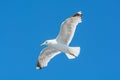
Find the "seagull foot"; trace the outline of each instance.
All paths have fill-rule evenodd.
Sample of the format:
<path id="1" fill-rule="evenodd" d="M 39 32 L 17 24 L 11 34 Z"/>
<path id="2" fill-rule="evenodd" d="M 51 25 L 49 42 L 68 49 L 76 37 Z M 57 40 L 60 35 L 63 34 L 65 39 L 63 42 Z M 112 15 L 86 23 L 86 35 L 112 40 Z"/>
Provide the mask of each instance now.
<path id="1" fill-rule="evenodd" d="M 72 53 L 68 53 L 71 55 L 75 57 L 77 56 Z"/>

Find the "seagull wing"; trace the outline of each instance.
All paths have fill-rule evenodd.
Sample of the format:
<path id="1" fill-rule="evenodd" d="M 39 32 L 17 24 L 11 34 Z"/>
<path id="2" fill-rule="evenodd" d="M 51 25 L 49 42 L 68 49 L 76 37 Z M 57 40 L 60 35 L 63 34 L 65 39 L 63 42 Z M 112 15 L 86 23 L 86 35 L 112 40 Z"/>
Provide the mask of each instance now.
<path id="1" fill-rule="evenodd" d="M 37 67 L 35 68 L 40 69 L 43 67 L 46 67 L 48 63 L 52 58 L 60 53 L 61 52 L 53 48 L 49 47 L 48 47 L 42 50 L 40 55 L 39 56 L 37 64 Z"/>
<path id="2" fill-rule="evenodd" d="M 59 33 L 56 39 L 57 41 L 64 44 L 69 45 L 69 44 L 71 41 L 74 35 L 74 34 L 76 27 L 78 24 L 79 23 L 81 22 L 82 13 L 80 12 L 79 12 L 75 14 L 74 15 L 67 19 L 61 24 L 61 28 Z"/>

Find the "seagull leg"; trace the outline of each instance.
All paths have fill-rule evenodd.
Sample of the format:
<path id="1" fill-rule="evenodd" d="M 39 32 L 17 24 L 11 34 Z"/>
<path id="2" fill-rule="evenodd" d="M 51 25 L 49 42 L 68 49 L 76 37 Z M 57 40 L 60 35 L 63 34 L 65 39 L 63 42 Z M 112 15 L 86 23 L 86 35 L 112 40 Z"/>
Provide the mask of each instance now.
<path id="1" fill-rule="evenodd" d="M 76 57 L 74 54 L 70 53 L 69 54 L 71 55 L 75 57 Z"/>
<path id="2" fill-rule="evenodd" d="M 77 57 L 77 56 L 70 52 L 68 48 L 66 53 L 70 54 L 72 56 Z"/>

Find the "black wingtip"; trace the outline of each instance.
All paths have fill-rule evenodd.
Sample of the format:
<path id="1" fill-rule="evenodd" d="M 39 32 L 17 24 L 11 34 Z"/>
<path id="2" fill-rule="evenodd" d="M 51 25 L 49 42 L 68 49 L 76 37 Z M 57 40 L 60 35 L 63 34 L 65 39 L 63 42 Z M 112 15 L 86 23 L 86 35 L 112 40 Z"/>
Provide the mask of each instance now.
<path id="1" fill-rule="evenodd" d="M 82 13 L 80 12 L 78 12 L 71 17 L 74 17 L 78 16 L 82 17 Z"/>
<path id="2" fill-rule="evenodd" d="M 42 67 L 40 63 L 38 61 L 37 64 L 36 69 L 42 69 Z"/>

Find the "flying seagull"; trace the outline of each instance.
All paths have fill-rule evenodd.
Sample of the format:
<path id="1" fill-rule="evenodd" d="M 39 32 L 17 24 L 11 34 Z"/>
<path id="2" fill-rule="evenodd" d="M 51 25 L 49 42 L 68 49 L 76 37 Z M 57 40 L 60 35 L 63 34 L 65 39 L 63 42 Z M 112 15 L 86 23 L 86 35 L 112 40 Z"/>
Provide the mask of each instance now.
<path id="1" fill-rule="evenodd" d="M 79 23 L 81 23 L 82 13 L 80 12 L 78 12 L 72 16 L 68 18 L 61 24 L 61 28 L 59 33 L 57 37 L 55 38 L 57 39 L 47 40 L 43 43 L 40 45 L 42 46 L 46 45 L 47 47 L 43 49 L 40 53 L 39 57 L 38 58 L 36 69 L 42 69 L 42 68 L 47 66 L 48 62 L 54 57 L 59 54 L 59 53 L 64 52 L 68 58 L 69 59 L 73 59 L 77 57 L 80 53 L 80 47 L 70 47 L 69 45 L 74 35 L 76 27 L 78 24 Z"/>

